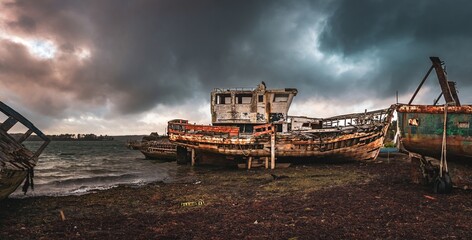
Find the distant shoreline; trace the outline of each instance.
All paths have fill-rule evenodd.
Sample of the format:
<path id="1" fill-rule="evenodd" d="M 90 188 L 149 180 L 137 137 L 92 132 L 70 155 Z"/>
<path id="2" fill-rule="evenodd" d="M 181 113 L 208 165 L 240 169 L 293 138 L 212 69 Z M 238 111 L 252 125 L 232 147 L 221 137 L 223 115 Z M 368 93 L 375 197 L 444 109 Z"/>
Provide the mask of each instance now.
<path id="1" fill-rule="evenodd" d="M 76 137 L 74 138 L 70 136 L 76 136 L 72 134 L 63 134 L 61 135 L 46 135 L 50 140 L 55 142 L 60 141 L 108 141 L 121 140 L 125 141 L 130 140 L 141 140 L 142 138 L 143 137 L 148 135 L 122 135 L 112 136 L 106 135 L 84 134 L 78 134 L 80 135 L 84 135 L 85 137 L 78 138 Z M 43 141 L 38 136 L 32 135 L 25 141 Z M 16 139 L 18 139 L 24 134 L 20 133 L 12 133 L 11 136 L 12 136 Z M 63 137 L 66 136 L 68 137 Z"/>

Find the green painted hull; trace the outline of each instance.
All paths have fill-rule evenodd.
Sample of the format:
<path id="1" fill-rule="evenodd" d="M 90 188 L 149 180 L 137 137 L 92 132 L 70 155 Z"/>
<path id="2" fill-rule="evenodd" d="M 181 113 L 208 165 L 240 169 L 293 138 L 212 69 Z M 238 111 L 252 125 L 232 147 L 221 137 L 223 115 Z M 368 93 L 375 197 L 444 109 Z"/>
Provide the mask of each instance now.
<path id="1" fill-rule="evenodd" d="M 404 105 L 397 108 L 399 129 L 401 134 L 401 142 L 404 148 L 408 151 L 431 157 L 440 158 L 443 134 L 444 122 L 444 106 L 424 106 L 426 105 L 408 106 Z M 472 107 L 471 105 L 456 107 L 448 107 L 447 122 L 447 152 L 448 160 L 452 161 L 457 160 L 463 160 L 472 163 Z"/>

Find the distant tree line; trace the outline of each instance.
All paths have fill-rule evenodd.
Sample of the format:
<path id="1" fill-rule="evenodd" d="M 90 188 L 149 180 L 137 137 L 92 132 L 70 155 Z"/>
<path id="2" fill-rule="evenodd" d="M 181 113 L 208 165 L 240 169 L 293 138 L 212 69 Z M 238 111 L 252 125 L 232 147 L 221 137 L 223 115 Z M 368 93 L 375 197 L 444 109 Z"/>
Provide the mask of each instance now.
<path id="1" fill-rule="evenodd" d="M 73 134 L 65 133 L 67 134 L 51 135 L 47 135 L 48 138 L 52 141 L 109 141 L 114 140 L 114 138 L 110 136 L 106 135 L 86 134 Z M 28 141 L 42 141 L 39 137 L 35 135 L 31 135 L 27 140 Z M 20 133 L 15 133 L 11 134 L 15 139 L 18 139 L 24 134 Z"/>

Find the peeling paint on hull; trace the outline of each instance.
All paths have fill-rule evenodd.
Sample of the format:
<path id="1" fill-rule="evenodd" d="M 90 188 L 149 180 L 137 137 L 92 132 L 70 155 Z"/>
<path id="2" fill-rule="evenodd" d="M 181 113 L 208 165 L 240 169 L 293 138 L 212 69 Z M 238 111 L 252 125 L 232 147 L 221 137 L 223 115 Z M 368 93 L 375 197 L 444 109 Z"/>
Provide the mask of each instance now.
<path id="1" fill-rule="evenodd" d="M 444 106 L 420 105 L 402 105 L 397 108 L 398 116 L 398 122 L 401 133 L 401 141 L 403 146 L 407 151 L 416 153 L 425 156 L 440 158 L 442 142 L 444 118 Z M 447 146 L 448 160 L 452 161 L 457 160 L 465 160 L 469 162 L 472 160 L 472 105 L 465 105 L 463 106 L 448 106 L 447 136 Z M 413 120 L 416 123 L 412 124 Z"/>
<path id="2" fill-rule="evenodd" d="M 385 135 L 389 126 L 394 107 L 377 112 L 384 117 L 382 121 L 374 122 L 368 124 L 352 126 L 327 127 L 323 129 L 292 131 L 285 133 L 272 133 L 276 135 L 275 154 L 277 157 L 292 158 L 324 158 L 350 160 L 367 161 L 376 159 L 383 144 Z M 170 141 L 178 146 L 196 150 L 199 153 L 206 153 L 217 154 L 237 158 L 246 158 L 250 157 L 261 158 L 271 156 L 270 131 L 260 135 L 258 133 L 248 134 L 238 134 L 234 132 L 232 127 L 224 127 L 203 126 L 188 124 L 186 120 L 184 124 L 176 123 L 178 124 L 169 123 L 169 133 Z M 345 119 L 335 117 L 337 123 Z M 351 118 L 358 115 L 345 115 Z M 367 113 L 361 113 L 362 116 Z M 214 127 L 215 131 L 211 131 Z"/>
<path id="3" fill-rule="evenodd" d="M 212 126 L 204 125 L 189 124 L 188 120 L 176 119 L 168 122 L 168 133 L 170 141 L 177 146 L 177 163 L 185 163 L 190 151 L 192 165 L 196 163 L 199 159 L 209 159 L 203 155 L 222 156 L 222 159 L 230 159 L 240 161 L 247 160 L 248 169 L 254 161 L 265 161 L 265 167 L 268 168 L 268 161 L 270 157 L 271 169 L 275 168 L 276 158 L 286 158 L 294 160 L 298 158 L 324 158 L 354 160 L 364 161 L 375 160 L 378 155 L 391 120 L 395 106 L 385 109 L 368 112 L 349 114 L 327 118 L 313 118 L 302 116 L 289 116 L 288 111 L 293 99 L 299 91 L 293 88 L 275 89 L 267 89 L 263 82 L 253 89 L 234 88 L 230 89 L 214 89 L 211 95 Z"/>

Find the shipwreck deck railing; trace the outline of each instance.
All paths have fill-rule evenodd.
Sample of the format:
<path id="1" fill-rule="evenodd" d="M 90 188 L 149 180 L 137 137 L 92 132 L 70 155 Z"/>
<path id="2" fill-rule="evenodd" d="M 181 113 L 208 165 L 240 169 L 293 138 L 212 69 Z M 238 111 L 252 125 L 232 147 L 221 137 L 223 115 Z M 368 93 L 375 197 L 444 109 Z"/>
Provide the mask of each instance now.
<path id="1" fill-rule="evenodd" d="M 229 126 L 216 126 L 202 125 L 188 124 L 188 121 L 184 120 L 183 122 L 179 122 L 171 121 L 168 122 L 168 134 L 175 134 L 179 135 L 188 134 L 200 134 L 204 135 L 221 134 L 227 134 L 231 137 L 235 137 L 239 136 L 239 127 Z"/>
<path id="2" fill-rule="evenodd" d="M 238 92 L 252 92 L 257 88 L 240 87 L 238 88 L 215 88 L 214 87 L 213 92 L 217 93 L 221 93 Z"/>
<path id="3" fill-rule="evenodd" d="M 229 137 L 239 138 L 240 134 L 240 128 L 236 126 L 220 126 L 202 125 L 188 124 L 188 120 L 183 120 L 182 122 L 176 121 L 168 121 L 168 134 L 185 135 L 183 134 L 198 135 L 206 135 L 210 136 L 221 135 L 226 135 Z M 262 125 L 257 125 L 253 127 L 253 131 L 250 135 L 245 134 L 245 136 L 257 137 L 263 135 L 269 135 L 275 132 L 275 128 L 273 124 L 264 124 Z"/>
<path id="4" fill-rule="evenodd" d="M 268 134 L 273 134 L 275 131 L 274 125 L 272 124 L 265 124 L 263 125 L 258 125 L 253 127 L 254 130 L 253 135 L 255 137 Z"/>
<path id="5" fill-rule="evenodd" d="M 397 108 L 393 105 L 389 108 L 383 109 L 361 113 L 357 113 L 351 114 L 341 115 L 323 119 L 323 128 L 332 127 L 345 127 L 350 126 L 371 125 L 377 123 L 384 123 L 391 120 L 393 115 L 393 111 Z"/>

